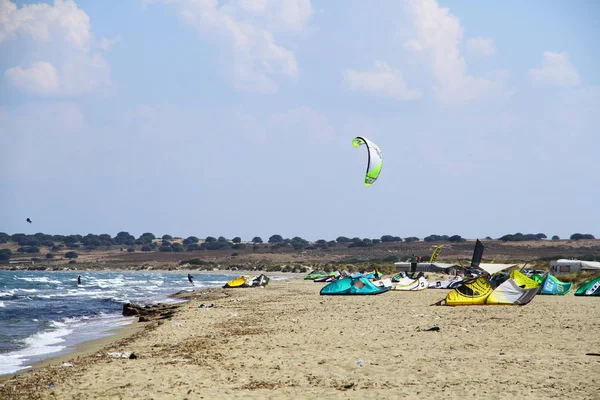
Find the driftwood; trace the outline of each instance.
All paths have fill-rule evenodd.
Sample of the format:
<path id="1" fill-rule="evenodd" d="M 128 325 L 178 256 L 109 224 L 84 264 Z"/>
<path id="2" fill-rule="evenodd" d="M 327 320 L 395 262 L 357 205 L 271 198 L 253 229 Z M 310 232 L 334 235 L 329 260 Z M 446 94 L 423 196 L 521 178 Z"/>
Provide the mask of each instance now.
<path id="1" fill-rule="evenodd" d="M 179 307 L 176 305 L 163 304 L 149 305 L 137 305 L 130 303 L 123 304 L 123 316 L 139 316 L 139 322 L 144 322 L 153 320 L 168 319 L 172 317 L 175 313 L 175 310 Z"/>

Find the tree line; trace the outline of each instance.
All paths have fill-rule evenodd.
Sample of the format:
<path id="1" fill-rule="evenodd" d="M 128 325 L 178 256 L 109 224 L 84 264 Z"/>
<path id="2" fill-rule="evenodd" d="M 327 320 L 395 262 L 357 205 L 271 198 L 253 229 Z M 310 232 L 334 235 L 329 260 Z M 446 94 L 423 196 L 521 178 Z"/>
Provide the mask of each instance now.
<path id="1" fill-rule="evenodd" d="M 0 232 L 0 244 L 11 242 L 18 244 L 17 252 L 31 254 L 40 253 L 40 247 L 47 247 L 52 252 L 70 250 L 64 256 L 68 258 L 77 258 L 77 250 L 86 250 L 90 251 L 103 248 L 108 249 L 114 246 L 120 246 L 122 251 L 134 252 L 138 250 L 144 252 L 156 251 L 165 252 L 182 252 L 187 251 L 241 249 L 251 248 L 255 250 L 267 247 L 272 249 L 289 248 L 300 250 L 323 249 L 343 245 L 349 248 L 358 247 L 371 247 L 381 243 L 396 243 L 400 242 L 411 243 L 420 241 L 419 237 L 402 237 L 390 235 L 384 235 L 379 238 L 365 238 L 340 236 L 333 240 L 320 239 L 312 242 L 297 236 L 291 238 L 285 238 L 278 234 L 270 236 L 265 244 L 260 236 L 254 236 L 250 242 L 244 242 L 239 236 L 229 239 L 222 236 L 217 237 L 209 236 L 202 240 L 195 236 L 175 240 L 171 235 L 166 234 L 159 238 L 149 232 L 141 234 L 138 238 L 125 231 L 119 233 L 114 237 L 108 234 L 66 235 L 52 235 L 41 233 L 30 235 L 19 233 L 11 235 Z M 516 233 L 504 235 L 497 239 L 505 242 L 541 240 L 548 239 L 544 233 L 532 234 Z M 467 241 L 459 235 L 441 235 L 433 234 L 423 238 L 423 242 L 444 242 L 457 243 Z M 592 234 L 575 233 L 570 236 L 570 240 L 596 239 Z M 0 252 L 0 260 L 8 260 L 13 255 L 11 250 L 3 248 Z M 54 253 L 49 253 L 45 255 L 49 259 L 54 257 Z M 561 240 L 558 236 L 554 235 L 551 240 Z M 490 236 L 486 240 L 493 240 Z"/>

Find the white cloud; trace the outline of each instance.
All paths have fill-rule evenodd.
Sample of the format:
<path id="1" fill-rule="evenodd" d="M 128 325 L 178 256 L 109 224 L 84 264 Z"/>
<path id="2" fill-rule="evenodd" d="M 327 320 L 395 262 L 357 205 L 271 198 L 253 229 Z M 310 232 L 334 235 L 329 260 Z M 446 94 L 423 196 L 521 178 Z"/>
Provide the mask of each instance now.
<path id="1" fill-rule="evenodd" d="M 404 47 L 415 51 L 420 51 L 424 50 L 424 47 L 416 40 L 409 40 L 404 43 Z"/>
<path id="2" fill-rule="evenodd" d="M 121 35 L 118 35 L 112 38 L 103 38 L 99 41 L 98 46 L 101 49 L 106 51 L 109 50 L 115 45 L 120 42 L 122 38 Z"/>
<path id="3" fill-rule="evenodd" d="M 475 38 L 467 39 L 467 47 L 470 53 L 476 56 L 485 57 L 494 55 L 496 50 L 492 39 L 480 37 Z"/>
<path id="4" fill-rule="evenodd" d="M 500 94 L 506 94 L 503 88 L 504 84 L 502 80 L 471 76 L 467 72 L 467 64 L 460 52 L 460 46 L 463 34 L 463 30 L 459 20 L 445 8 L 441 8 L 435 0 L 405 0 L 408 13 L 411 18 L 416 29 L 417 38 L 405 42 L 404 47 L 415 50 L 419 50 L 427 56 L 434 77 L 438 84 L 435 89 L 441 102 L 448 104 L 465 104 L 480 98 Z"/>
<path id="5" fill-rule="evenodd" d="M 15 86 L 27 92 L 40 95 L 45 95 L 54 93 L 58 91 L 60 87 L 59 78 L 58 74 L 54 66 L 49 63 L 41 61 L 35 63 L 29 68 L 23 68 L 19 66 L 8 69 L 4 74 L 5 78 Z"/>
<path id="6" fill-rule="evenodd" d="M 570 87 L 576 86 L 580 84 L 579 76 L 575 68 L 571 63 L 569 59 L 568 53 L 564 52 L 560 53 L 548 52 L 543 52 L 542 66 L 539 68 L 533 68 L 529 70 L 529 75 L 532 82 L 537 85 L 542 86 L 547 86 Z"/>
<path id="7" fill-rule="evenodd" d="M 421 97 L 421 93 L 417 90 L 408 89 L 400 70 L 394 69 L 384 62 L 376 61 L 373 71 L 364 72 L 347 69 L 344 73 L 344 81 L 349 90 L 356 91 L 364 91 L 400 100 L 413 100 Z"/>
<path id="8" fill-rule="evenodd" d="M 19 40 L 21 54 L 9 55 L 20 63 L 4 71 L 4 78 L 16 87 L 36 95 L 74 95 L 93 91 L 103 86 L 110 85 L 110 68 L 101 55 L 92 51 L 92 32 L 88 15 L 71 0 L 55 0 L 54 5 L 42 4 L 25 5 L 19 8 L 9 0 L 0 0 L 0 45 L 9 40 Z"/>
<path id="9" fill-rule="evenodd" d="M 304 28 L 308 21 L 315 13 L 310 0 L 237 0 L 235 3 L 240 9 L 254 16 L 265 19 L 271 26 L 283 28 L 296 31 L 300 31 Z"/>
<path id="10" fill-rule="evenodd" d="M 295 57 L 291 51 L 276 43 L 272 32 L 266 27 L 274 23 L 281 28 L 297 31 L 302 29 L 307 21 L 314 12 L 309 0 L 284 1 L 286 0 L 235 1 L 219 6 L 215 0 L 164 0 L 165 3 L 175 3 L 179 5 L 182 18 L 196 28 L 204 36 L 221 42 L 227 50 L 228 57 L 233 60 L 232 72 L 235 86 L 241 89 L 262 92 L 273 92 L 278 89 L 274 78 L 278 76 L 291 78 L 297 76 L 298 69 Z"/>

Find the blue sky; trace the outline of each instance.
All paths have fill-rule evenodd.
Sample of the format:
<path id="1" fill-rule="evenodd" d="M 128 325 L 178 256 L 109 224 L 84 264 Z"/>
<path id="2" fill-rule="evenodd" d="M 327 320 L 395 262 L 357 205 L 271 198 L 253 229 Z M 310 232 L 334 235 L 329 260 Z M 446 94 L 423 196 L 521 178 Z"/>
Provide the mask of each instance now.
<path id="1" fill-rule="evenodd" d="M 598 170 L 600 87 L 599 3 L 595 1 L 467 1 L 255 0 L 17 1 L 0 1 L 0 232 L 114 234 L 124 229 L 137 236 L 144 232 L 182 236 L 268 237 L 273 234 L 313 240 L 340 236 L 379 237 L 385 234 L 422 237 L 432 234 L 458 234 L 468 238 L 537 232 L 564 237 L 576 232 L 600 235 L 600 181 Z M 363 186 L 366 150 L 352 148 L 351 139 L 359 135 L 372 139 L 384 151 L 382 175 L 372 187 Z"/>

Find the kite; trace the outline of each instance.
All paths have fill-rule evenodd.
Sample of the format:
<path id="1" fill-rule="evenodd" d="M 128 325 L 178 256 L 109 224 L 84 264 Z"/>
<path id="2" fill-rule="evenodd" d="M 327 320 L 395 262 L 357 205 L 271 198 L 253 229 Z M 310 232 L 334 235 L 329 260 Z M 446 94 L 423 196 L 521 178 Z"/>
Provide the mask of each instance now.
<path id="1" fill-rule="evenodd" d="M 377 179 L 380 174 L 382 166 L 382 153 L 378 146 L 374 143 L 367 139 L 362 137 L 355 137 L 352 142 L 354 147 L 358 147 L 362 145 L 366 145 L 368 157 L 366 173 L 365 178 L 365 186 L 371 186 Z"/>

